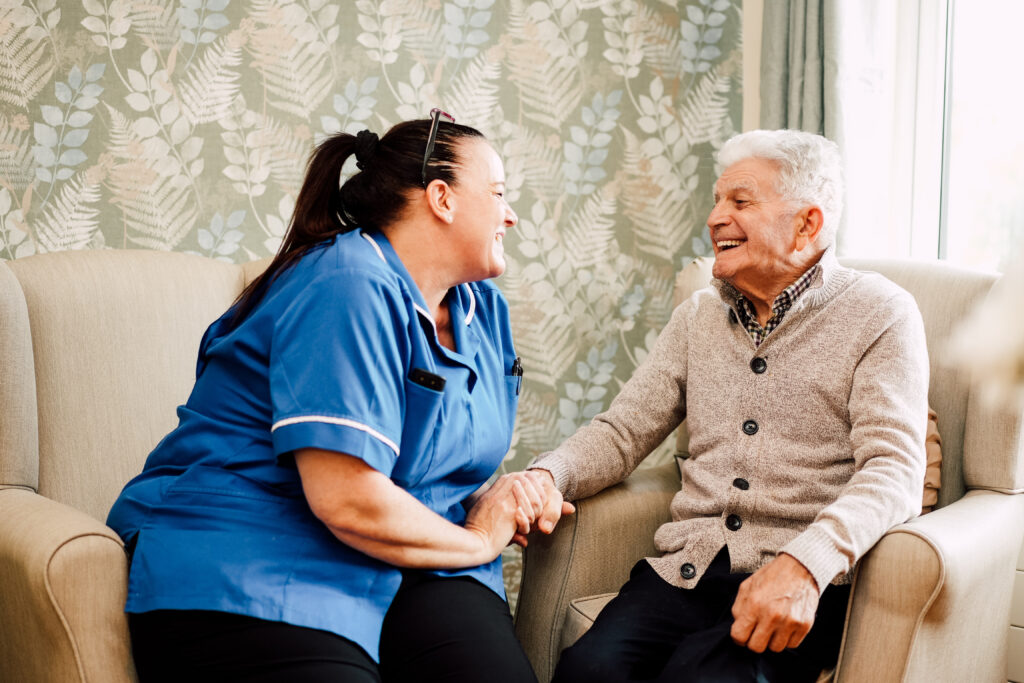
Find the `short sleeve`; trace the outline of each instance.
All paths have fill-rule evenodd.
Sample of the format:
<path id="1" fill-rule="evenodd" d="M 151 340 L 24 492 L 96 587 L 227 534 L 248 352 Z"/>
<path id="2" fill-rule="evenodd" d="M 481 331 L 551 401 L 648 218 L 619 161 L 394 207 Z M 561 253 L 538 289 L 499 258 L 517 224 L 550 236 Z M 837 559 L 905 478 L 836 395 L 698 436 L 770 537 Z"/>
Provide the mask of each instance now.
<path id="1" fill-rule="evenodd" d="M 277 457 L 301 448 L 317 448 L 353 455 L 389 476 L 398 454 L 402 430 L 404 360 L 408 346 L 406 312 L 401 291 L 378 275 L 356 270 L 339 270 L 319 276 L 304 287 L 275 323 L 269 358 L 269 379 L 273 417 L 272 434 L 274 450 Z"/>

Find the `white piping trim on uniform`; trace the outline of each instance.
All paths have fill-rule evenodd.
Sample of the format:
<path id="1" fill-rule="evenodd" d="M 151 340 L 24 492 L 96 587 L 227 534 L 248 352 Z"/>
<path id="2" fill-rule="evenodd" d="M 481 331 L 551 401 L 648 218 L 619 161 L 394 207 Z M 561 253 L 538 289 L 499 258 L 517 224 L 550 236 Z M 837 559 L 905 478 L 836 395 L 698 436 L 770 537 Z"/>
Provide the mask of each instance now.
<path id="1" fill-rule="evenodd" d="M 367 240 L 371 244 L 382 261 L 386 261 L 385 257 L 380 247 L 373 238 L 371 238 L 366 232 L 360 232 L 361 236 Z"/>
<path id="2" fill-rule="evenodd" d="M 271 427 L 271 433 L 279 428 L 299 423 L 316 422 L 349 427 L 365 432 L 379 440 L 395 452 L 396 456 L 399 454 L 399 448 L 397 444 L 379 432 L 361 423 L 349 419 L 324 416 L 300 416 L 280 420 Z"/>
<path id="3" fill-rule="evenodd" d="M 435 336 L 437 336 L 437 329 L 436 324 L 433 318 L 430 313 L 417 304 L 413 302 L 413 306 L 416 311 L 427 319 L 430 323 L 434 332 Z"/>
<path id="4" fill-rule="evenodd" d="M 465 319 L 465 323 L 468 327 L 474 317 L 475 313 L 476 302 L 475 295 L 473 291 L 468 285 L 464 283 L 470 299 L 469 310 Z"/>

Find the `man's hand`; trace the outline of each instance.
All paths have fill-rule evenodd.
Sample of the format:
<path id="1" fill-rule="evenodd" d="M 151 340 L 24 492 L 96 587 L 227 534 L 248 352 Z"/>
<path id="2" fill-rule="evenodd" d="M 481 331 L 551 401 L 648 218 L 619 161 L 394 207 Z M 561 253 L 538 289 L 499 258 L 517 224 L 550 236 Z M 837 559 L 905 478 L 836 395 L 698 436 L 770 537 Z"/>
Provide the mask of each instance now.
<path id="1" fill-rule="evenodd" d="M 808 570 L 792 556 L 783 553 L 754 573 L 741 584 L 732 611 L 734 621 L 730 635 L 736 643 L 758 653 L 764 652 L 766 648 L 776 652 L 797 647 L 812 627 L 819 598 L 818 588 L 815 580 Z"/>
<path id="2" fill-rule="evenodd" d="M 527 543 L 526 534 L 535 529 L 539 529 L 543 533 L 548 534 L 552 533 L 562 515 L 575 513 L 575 508 L 571 503 L 564 501 L 560 491 L 555 487 L 553 477 L 549 471 L 541 469 L 531 469 L 525 471 L 513 473 L 505 476 L 516 478 L 522 483 L 530 499 L 534 504 L 533 517 L 536 519 L 532 529 L 523 530 L 521 526 L 519 531 L 513 538 L 513 542 L 525 547 Z"/>

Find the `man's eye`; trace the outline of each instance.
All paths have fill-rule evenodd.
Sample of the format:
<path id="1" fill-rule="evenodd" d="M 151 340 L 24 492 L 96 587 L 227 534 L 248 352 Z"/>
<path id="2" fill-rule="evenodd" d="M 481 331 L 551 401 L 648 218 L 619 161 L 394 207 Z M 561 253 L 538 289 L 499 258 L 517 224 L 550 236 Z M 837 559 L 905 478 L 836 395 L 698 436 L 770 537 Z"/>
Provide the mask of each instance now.
<path id="1" fill-rule="evenodd" d="M 504 193 L 502 192 L 494 192 L 495 196 L 502 198 L 504 197 Z"/>
<path id="2" fill-rule="evenodd" d="M 744 206 L 748 204 L 748 200 L 742 199 L 734 199 L 734 204 L 739 207 L 740 207 Z"/>

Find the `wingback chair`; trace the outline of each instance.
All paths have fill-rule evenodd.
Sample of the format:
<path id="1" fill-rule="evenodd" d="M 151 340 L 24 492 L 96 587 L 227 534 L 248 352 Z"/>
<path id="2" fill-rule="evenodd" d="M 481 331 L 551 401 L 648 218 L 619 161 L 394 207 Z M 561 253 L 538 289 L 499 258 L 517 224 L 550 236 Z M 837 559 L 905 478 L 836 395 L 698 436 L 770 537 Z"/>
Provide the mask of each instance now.
<path id="1" fill-rule="evenodd" d="M 844 265 L 881 273 L 914 295 L 922 312 L 931 360 L 929 403 L 936 412 L 942 448 L 941 486 L 936 510 L 893 528 L 860 562 L 855 578 L 835 680 L 856 682 L 923 681 L 1005 681 L 1010 608 L 1016 562 L 1024 531 L 1024 461 L 1021 412 L 984 403 L 964 372 L 943 364 L 940 348 L 953 326 L 986 295 L 997 277 L 936 262 L 843 259 Z M 630 567 L 639 558 L 656 554 L 653 544 L 654 529 L 669 519 L 669 501 L 681 486 L 677 466 L 672 464 L 638 470 L 624 482 L 577 503 L 577 513 L 564 519 L 550 537 L 534 539 L 526 549 L 516 617 L 516 630 L 541 681 L 549 680 L 560 652 L 583 634 L 628 576 Z M 677 304 L 709 282 L 711 261 L 699 259 L 679 273 L 676 284 Z M 687 440 L 684 422 L 677 435 L 680 455 L 685 458 Z"/>
<path id="2" fill-rule="evenodd" d="M 0 265 L 0 623 L 0 681 L 27 682 L 92 681 L 110 683 L 135 680 L 123 607 L 127 591 L 127 562 L 120 538 L 102 521 L 123 485 L 141 470 L 146 454 L 176 424 L 175 407 L 185 401 L 192 387 L 199 341 L 206 326 L 225 310 L 265 262 L 236 266 L 182 253 L 106 250 L 38 255 Z"/>

